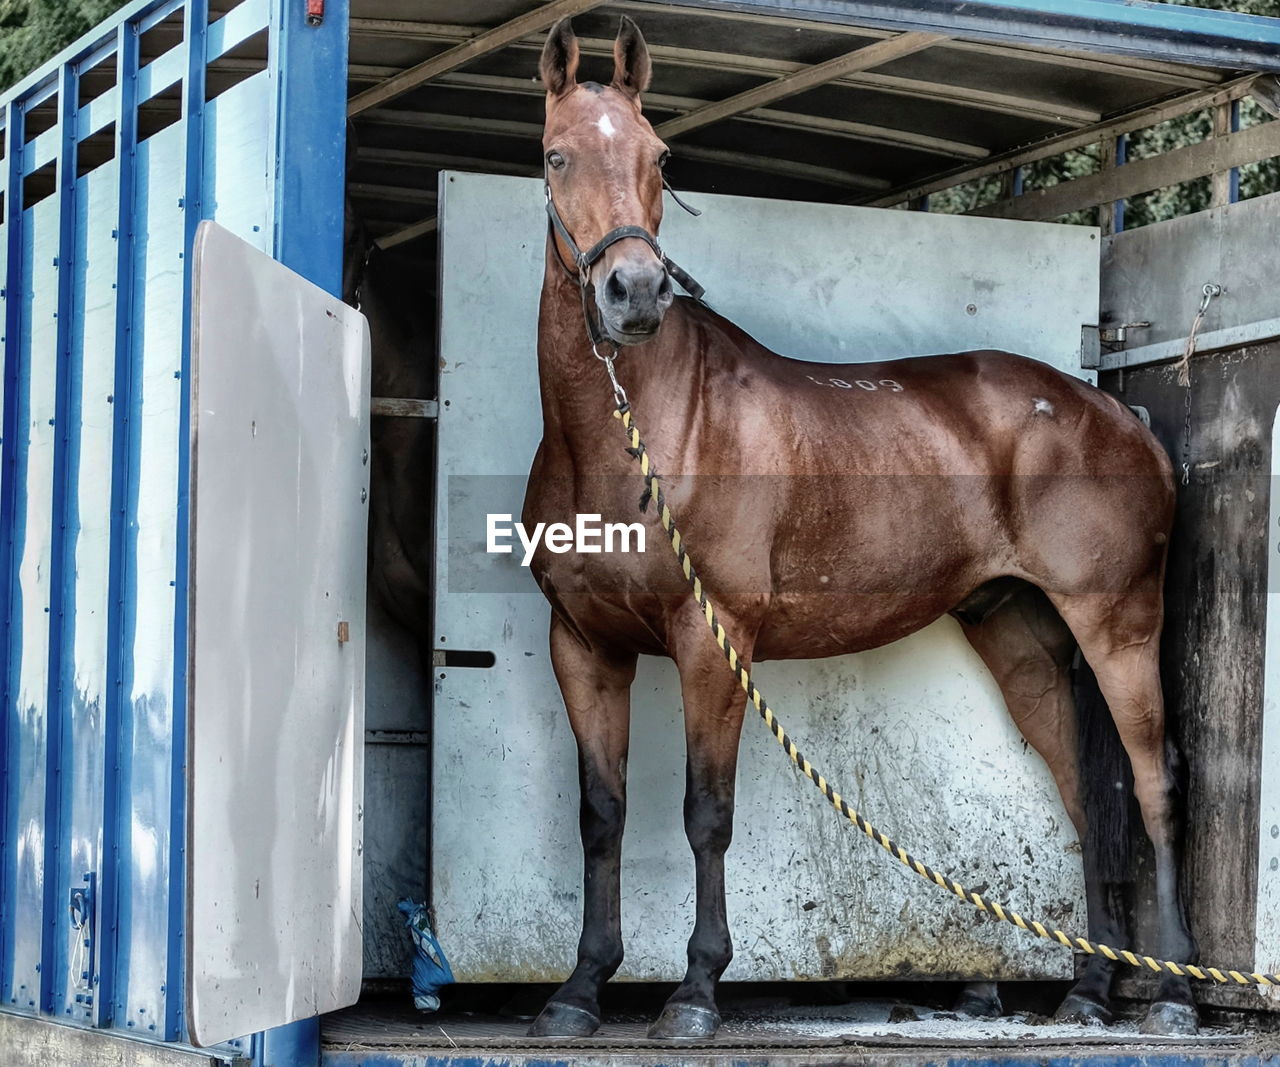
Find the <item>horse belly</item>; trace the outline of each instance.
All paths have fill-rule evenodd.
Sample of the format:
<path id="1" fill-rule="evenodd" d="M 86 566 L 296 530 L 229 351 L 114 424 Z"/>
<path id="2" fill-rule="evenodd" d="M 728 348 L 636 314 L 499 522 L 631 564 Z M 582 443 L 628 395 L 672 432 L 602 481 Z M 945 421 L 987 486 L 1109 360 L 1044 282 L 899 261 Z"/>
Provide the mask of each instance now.
<path id="1" fill-rule="evenodd" d="M 972 509 L 961 506 L 954 493 L 913 500 L 917 488 L 908 481 L 890 494 L 865 493 L 851 501 L 823 501 L 821 517 L 794 508 L 773 555 L 773 593 L 756 644 L 760 658 L 813 658 L 850 653 L 885 645 L 927 626 L 961 602 L 972 590 L 997 573 L 1006 554 L 1004 539 L 969 519 Z"/>
<path id="2" fill-rule="evenodd" d="M 949 583 L 946 588 L 906 593 L 796 593 L 775 595 L 757 636 L 754 653 L 757 660 L 821 658 L 857 652 L 882 646 L 922 629 L 954 607 L 965 595 Z"/>

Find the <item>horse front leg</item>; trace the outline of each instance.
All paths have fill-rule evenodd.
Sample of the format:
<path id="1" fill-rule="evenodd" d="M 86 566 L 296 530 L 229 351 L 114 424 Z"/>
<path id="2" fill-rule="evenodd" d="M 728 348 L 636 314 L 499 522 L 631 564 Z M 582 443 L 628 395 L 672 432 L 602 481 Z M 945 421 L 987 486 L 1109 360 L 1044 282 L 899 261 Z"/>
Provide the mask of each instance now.
<path id="1" fill-rule="evenodd" d="M 576 1037 L 592 1035 L 600 1024 L 599 993 L 604 983 L 615 974 L 623 959 L 620 908 L 621 845 L 625 813 L 625 777 L 629 738 L 630 686 L 635 675 L 637 655 L 588 648 L 553 614 L 550 645 L 552 663 L 578 745 L 580 792 L 580 824 L 584 864 L 583 921 L 576 966 L 567 981 L 556 991 L 528 1031 L 531 1036 Z"/>
<path id="2" fill-rule="evenodd" d="M 696 878 L 696 918 L 687 949 L 687 974 L 649 1030 L 650 1038 L 671 1039 L 705 1038 L 714 1035 L 721 1022 L 715 1003 L 718 980 L 733 956 L 726 912 L 724 857 L 732 837 L 737 756 L 746 695 L 699 614 L 693 614 L 686 640 L 679 641 L 675 656 L 680 673 L 685 722 L 687 754 L 684 817 L 687 838 L 694 854 Z M 745 662 L 749 658 L 751 643 L 738 647 Z"/>

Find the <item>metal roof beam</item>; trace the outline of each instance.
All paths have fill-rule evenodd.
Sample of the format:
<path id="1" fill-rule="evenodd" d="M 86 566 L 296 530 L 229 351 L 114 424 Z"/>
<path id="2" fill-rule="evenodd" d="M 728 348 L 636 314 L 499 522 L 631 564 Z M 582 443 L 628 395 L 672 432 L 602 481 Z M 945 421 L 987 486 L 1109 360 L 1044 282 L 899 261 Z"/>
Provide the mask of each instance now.
<path id="1" fill-rule="evenodd" d="M 352 98 L 348 104 L 348 115 L 354 116 L 386 103 L 445 73 L 456 69 L 484 55 L 501 49 L 522 38 L 546 29 L 559 20 L 597 6 L 603 0 L 550 0 L 530 11 L 496 27 L 481 32 L 441 54 L 425 61 Z"/>
<path id="2" fill-rule="evenodd" d="M 890 183 L 884 180 L 843 170 L 783 159 L 702 146 L 682 145 L 678 153 L 681 157 L 702 162 L 770 173 L 831 186 L 870 191 L 887 190 Z M 509 120 L 401 110 L 379 109 L 365 113 L 364 120 L 375 124 L 453 132 L 465 132 L 505 136 L 536 142 L 542 138 L 542 127 L 538 124 Z"/>
<path id="3" fill-rule="evenodd" d="M 967 52 L 1113 75 L 1122 74 L 1136 79 L 1185 88 L 1213 85 L 1222 80 L 1222 76 L 1210 71 L 1193 69 L 1184 64 L 1128 57 L 1121 62 L 1115 57 L 1038 46 L 950 39 L 937 45 L 940 49 Z M 767 14 L 700 8 L 694 13 L 700 17 L 732 21 L 739 24 L 778 25 L 863 38 L 889 38 L 894 31 L 872 27 L 811 20 Z M 480 31 L 473 27 L 411 21 L 352 18 L 350 31 L 355 35 L 433 40 L 464 40 Z M 650 3 L 643 0 L 615 0 L 609 6 L 640 16 L 655 12 L 690 12 L 686 9 L 664 3 Z"/>
<path id="4" fill-rule="evenodd" d="M 942 35 L 922 33 L 908 33 L 874 43 L 819 64 L 806 67 L 728 98 L 705 105 L 658 126 L 655 131 L 660 137 L 671 138 L 756 109 L 768 104 L 844 77 L 863 72 L 926 49 L 945 39 Z"/>
<path id="5" fill-rule="evenodd" d="M 1079 107 L 1066 100 L 1028 97 L 871 72 L 863 72 L 838 78 L 830 84 L 922 99 L 1066 126 L 1099 121 L 1100 112 Z M 670 46 L 650 45 L 650 53 L 656 63 L 674 66 L 714 69 L 764 78 L 777 78 L 806 69 L 805 65 L 776 59 Z M 457 32 L 467 27 L 441 27 L 430 24 L 390 22 L 372 26 L 377 20 L 352 19 L 352 32 L 375 36 L 394 35 L 394 27 L 404 26 L 431 27 L 421 35 L 428 40 L 438 30 L 447 30 L 455 40 Z M 579 38 L 580 48 L 585 55 L 612 56 L 613 42 L 602 39 Z M 349 68 L 353 77 L 393 76 L 392 69 L 355 66 Z M 511 46 L 524 50 L 540 50 L 540 42 L 520 41 Z"/>
<path id="6" fill-rule="evenodd" d="M 900 32 L 934 32 L 949 36 L 1125 56 L 1171 63 L 1270 72 L 1280 71 L 1280 20 L 1201 8 L 1120 0 L 665 0 L 666 7 L 783 15 L 815 22 L 870 26 Z"/>
<path id="7" fill-rule="evenodd" d="M 1085 53 L 1039 47 L 952 39 L 939 45 L 941 49 L 976 52 L 1002 58 L 1012 58 L 1069 68 L 1090 70 L 1113 75 L 1120 73 L 1140 79 L 1181 87 L 1194 87 L 1214 84 L 1223 79 L 1213 72 L 1188 69 L 1186 65 L 1126 56 L 1121 72 L 1115 56 L 1102 57 Z M 757 25 L 783 25 L 829 33 L 871 38 L 893 36 L 895 31 L 871 26 L 812 21 L 796 17 L 699 7 L 696 14 L 703 17 Z M 610 7 L 643 15 L 648 12 L 671 11 L 689 13 L 688 9 L 664 3 L 651 3 L 646 0 L 612 0 Z"/>
<path id="8" fill-rule="evenodd" d="M 383 250 L 389 249 L 435 232 L 438 227 L 438 219 L 433 216 L 397 230 L 389 234 L 375 239 L 374 243 Z"/>
<path id="9" fill-rule="evenodd" d="M 402 149 L 361 146 L 356 150 L 360 160 L 372 163 L 422 168 L 434 170 L 467 170 L 526 177 L 537 176 L 542 173 L 542 167 L 478 157 Z"/>
<path id="10" fill-rule="evenodd" d="M 1115 56 L 1105 56 L 1034 46 L 950 39 L 936 46 L 942 49 L 969 52 L 1115 75 L 1119 73 L 1136 78 L 1181 87 L 1207 86 L 1218 83 L 1223 78 L 1214 72 L 1190 69 L 1185 65 L 1126 56 L 1121 70 Z M 809 21 L 801 18 L 705 8 L 701 8 L 695 13 L 702 17 L 763 25 L 783 25 L 829 33 L 871 38 L 894 36 L 894 31 L 871 26 Z M 612 0 L 610 7 L 640 14 L 657 10 L 689 13 L 687 9 L 662 3 L 651 3 L 646 0 Z"/>
<path id="11" fill-rule="evenodd" d="M 945 46 L 949 50 L 1098 73 L 1113 77 L 1122 76 L 1182 88 L 1208 87 L 1221 83 L 1225 76 L 1216 72 L 1198 69 L 1190 66 L 1128 57 L 1103 56 L 1038 47 L 975 41 L 950 40 Z"/>
<path id="12" fill-rule="evenodd" d="M 434 204 L 438 198 L 434 191 L 420 188 L 393 186 L 375 183 L 349 182 L 346 191 L 354 198 L 360 200 L 383 201 L 401 203 Z"/>
<path id="13" fill-rule="evenodd" d="M 980 160 L 990 155 L 989 149 L 976 144 L 848 120 L 809 115 L 799 112 L 762 108 L 736 116 L 739 121 L 784 128 L 800 128 L 857 141 L 902 147 L 959 159 Z M 544 91 L 540 84 L 523 78 L 456 72 L 440 77 L 439 84 L 452 88 L 541 96 Z M 678 112 L 689 112 L 707 106 L 709 102 L 696 98 L 648 92 L 644 94 L 645 106 Z"/>

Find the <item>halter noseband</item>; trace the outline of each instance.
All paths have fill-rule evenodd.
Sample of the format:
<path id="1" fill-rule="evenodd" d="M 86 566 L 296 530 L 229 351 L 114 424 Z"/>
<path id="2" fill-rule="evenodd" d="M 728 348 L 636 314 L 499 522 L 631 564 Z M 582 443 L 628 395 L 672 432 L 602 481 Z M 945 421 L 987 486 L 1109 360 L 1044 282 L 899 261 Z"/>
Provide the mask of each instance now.
<path id="1" fill-rule="evenodd" d="M 589 270 L 613 244 L 628 238 L 636 238 L 645 242 L 659 259 L 668 275 L 678 283 L 694 300 L 701 301 L 706 291 L 690 275 L 664 254 L 655 236 L 641 226 L 631 225 L 616 227 L 585 251 L 581 250 L 568 230 L 553 200 L 549 177 L 544 175 L 544 182 L 549 232 L 553 237 L 558 234 L 569 250 L 577 270 L 577 279 L 581 292 L 585 324 L 594 350 L 603 342 L 613 343 L 591 312 L 588 296 Z M 701 213 L 680 199 L 663 176 L 663 184 L 680 206 L 695 216 Z M 557 246 L 556 258 L 569 276 L 574 278 L 574 272 L 564 261 Z"/>

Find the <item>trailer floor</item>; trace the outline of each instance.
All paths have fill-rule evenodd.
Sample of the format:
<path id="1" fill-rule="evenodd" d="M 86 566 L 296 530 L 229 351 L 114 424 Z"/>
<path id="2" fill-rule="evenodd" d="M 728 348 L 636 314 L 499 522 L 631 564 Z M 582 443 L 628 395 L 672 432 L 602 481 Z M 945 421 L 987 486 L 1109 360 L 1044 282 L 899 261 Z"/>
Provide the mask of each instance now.
<path id="1" fill-rule="evenodd" d="M 598 1033 L 589 1039 L 532 1039 L 525 1035 L 529 1019 L 470 1013 L 425 1015 L 391 1001 L 362 1005 L 326 1016 L 322 1032 L 323 1062 L 329 1067 L 483 1067 L 604 1064 L 634 1067 L 780 1064 L 789 1067 L 879 1067 L 941 1067 L 945 1065 L 1029 1065 L 1062 1067 L 1081 1062 L 1096 1067 L 1280 1067 L 1280 1036 L 1207 1030 L 1195 1039 L 1150 1037 L 1139 1033 L 1136 1024 L 1122 1022 L 1107 1028 L 1051 1024 L 1039 1016 L 1020 1013 L 987 1022 L 882 999 L 831 1006 L 726 1008 L 724 1025 L 713 1040 L 678 1044 L 646 1040 L 647 1017 L 624 1014 L 611 1015 Z M 891 1012 L 907 1021 L 888 1022 Z"/>

